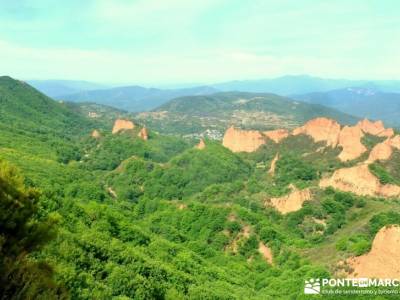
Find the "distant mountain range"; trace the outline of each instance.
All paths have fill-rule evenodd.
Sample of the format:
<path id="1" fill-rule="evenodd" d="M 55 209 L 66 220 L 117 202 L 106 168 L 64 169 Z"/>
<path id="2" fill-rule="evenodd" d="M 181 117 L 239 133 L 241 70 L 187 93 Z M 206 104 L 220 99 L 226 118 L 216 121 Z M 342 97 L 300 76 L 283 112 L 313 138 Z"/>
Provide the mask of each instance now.
<path id="1" fill-rule="evenodd" d="M 265 92 L 288 96 L 295 94 L 302 94 L 314 92 L 325 92 L 330 90 L 339 89 L 356 86 L 372 86 L 386 92 L 400 92 L 400 81 L 379 81 L 336 79 L 328 79 L 304 75 L 299 75 L 297 76 L 291 75 L 270 79 L 269 79 L 234 81 L 225 82 L 217 84 L 213 84 L 212 86 L 222 91 L 235 91 L 258 92 Z"/>
<path id="2" fill-rule="evenodd" d="M 75 102 L 93 102 L 100 104 L 112 106 L 121 109 L 132 112 L 147 111 L 155 108 L 174 98 L 190 95 L 205 95 L 214 93 L 218 91 L 215 88 L 207 86 L 203 86 L 191 88 L 177 89 L 167 89 L 147 88 L 139 86 L 127 86 L 109 89 L 86 91 L 58 97 L 60 99 Z"/>
<path id="3" fill-rule="evenodd" d="M 398 127 L 400 126 L 400 94 L 394 93 L 383 92 L 373 88 L 356 87 L 352 88 L 339 89 L 326 92 L 317 92 L 294 96 L 293 98 L 309 103 L 324 105 L 361 118 L 377 119 L 381 119 L 388 125 Z"/>
<path id="4" fill-rule="evenodd" d="M 399 104 L 400 82 L 395 80 L 377 81 L 337 79 L 327 79 L 305 75 L 294 76 L 290 75 L 271 79 L 233 81 L 196 87 L 172 89 L 152 88 L 133 85 L 134 86 L 115 87 L 111 88 L 94 83 L 82 81 L 65 81 L 61 80 L 33 81 L 28 82 L 43 93 L 54 98 L 71 102 L 90 102 L 110 106 L 130 112 L 150 111 L 159 107 L 171 100 L 178 97 L 210 95 L 222 91 L 228 92 L 233 91 L 255 93 L 273 93 L 311 103 L 325 105 L 351 115 L 376 119 L 381 119 L 390 126 L 400 126 L 399 115 Z"/>
<path id="5" fill-rule="evenodd" d="M 76 93 L 84 91 L 105 88 L 109 88 L 103 85 L 91 82 L 84 81 L 62 80 L 29 80 L 26 82 L 43 93 L 48 96 L 55 98 L 68 94 Z"/>

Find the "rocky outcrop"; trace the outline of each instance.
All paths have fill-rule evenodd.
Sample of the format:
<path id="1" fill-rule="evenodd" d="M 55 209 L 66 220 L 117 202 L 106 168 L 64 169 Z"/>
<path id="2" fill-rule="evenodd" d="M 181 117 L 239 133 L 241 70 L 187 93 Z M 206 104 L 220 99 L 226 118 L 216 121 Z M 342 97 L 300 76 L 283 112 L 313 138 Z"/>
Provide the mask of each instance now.
<path id="1" fill-rule="evenodd" d="M 270 168 L 268 172 L 270 175 L 274 175 L 275 174 L 276 164 L 279 158 L 279 153 L 277 153 L 271 162 Z"/>
<path id="2" fill-rule="evenodd" d="M 367 163 L 373 163 L 374 161 L 381 160 L 388 160 L 391 156 L 393 152 L 394 149 L 400 150 L 400 136 L 398 135 L 391 138 L 389 138 L 382 142 L 375 145 L 371 151 L 369 157 L 367 161 Z"/>
<path id="3" fill-rule="evenodd" d="M 259 242 L 259 246 L 258 251 L 269 264 L 272 264 L 273 262 L 273 257 L 271 249 L 262 242 Z"/>
<path id="4" fill-rule="evenodd" d="M 342 151 L 338 157 L 341 161 L 349 161 L 357 158 L 365 152 L 368 150 L 361 142 L 361 138 L 363 137 L 363 133 L 361 129 L 357 126 L 349 127 L 351 126 L 345 126 L 339 133 L 338 145 L 342 147 Z"/>
<path id="5" fill-rule="evenodd" d="M 245 130 L 235 129 L 232 125 L 225 133 L 223 140 L 223 146 L 229 149 L 233 152 L 253 152 L 257 150 L 261 145 L 265 144 L 266 141 L 263 135 L 259 131 L 251 130 Z"/>
<path id="6" fill-rule="evenodd" d="M 265 136 L 272 140 L 276 143 L 278 143 L 282 140 L 289 136 L 289 131 L 285 129 L 276 129 L 278 130 L 264 131 L 263 133 Z"/>
<path id="7" fill-rule="evenodd" d="M 115 134 L 121 131 L 134 129 L 135 127 L 134 123 L 132 121 L 120 119 L 117 119 L 115 122 L 112 130 L 112 134 Z"/>
<path id="8" fill-rule="evenodd" d="M 398 150 L 400 150 L 400 135 L 396 135 L 396 136 L 390 139 L 388 143 L 389 143 L 391 147 L 396 148 Z"/>
<path id="9" fill-rule="evenodd" d="M 138 134 L 138 137 L 143 140 L 146 141 L 147 141 L 149 137 L 148 136 L 148 132 L 146 128 L 147 127 L 143 127 Z"/>
<path id="10" fill-rule="evenodd" d="M 266 202 L 266 205 L 272 205 L 276 209 L 283 214 L 299 210 L 301 209 L 304 202 L 311 199 L 311 194 L 310 189 L 299 190 L 293 186 L 291 186 L 292 190 L 290 194 L 280 197 L 276 198 L 272 198 Z"/>
<path id="11" fill-rule="evenodd" d="M 400 195 L 400 187 L 395 185 L 390 184 L 382 185 L 379 181 L 370 171 L 367 164 L 362 164 L 352 167 L 339 169 L 335 171 L 331 177 L 322 179 L 319 185 L 324 188 L 329 186 L 342 191 L 351 192 L 357 195 L 368 196 L 373 196 L 394 197 Z"/>
<path id="12" fill-rule="evenodd" d="M 367 148 L 361 142 L 364 133 L 382 137 L 391 137 L 393 134 L 393 128 L 385 129 L 381 121 L 372 122 L 366 119 L 353 126 L 344 126 L 342 129 L 337 122 L 333 120 L 325 118 L 318 118 L 311 120 L 301 127 L 295 129 L 292 133 L 293 135 L 304 134 L 311 136 L 315 142 L 325 141 L 328 146 L 334 147 L 338 146 L 342 147 L 342 151 L 338 157 L 341 161 L 349 161 L 357 158 L 367 151 Z M 380 150 L 379 147 L 376 151 Z"/>
<path id="13" fill-rule="evenodd" d="M 199 142 L 195 147 L 197 149 L 201 150 L 205 148 L 206 146 L 206 145 L 203 139 L 201 138 Z"/>
<path id="14" fill-rule="evenodd" d="M 316 118 L 309 121 L 301 127 L 294 129 L 292 133 L 294 135 L 305 134 L 311 136 L 315 142 L 322 142 L 320 141 L 326 142 L 328 146 L 336 147 L 338 143 L 339 134 L 341 129 L 340 125 L 335 121 L 331 119 L 325 118 Z"/>
<path id="15" fill-rule="evenodd" d="M 378 146 L 373 152 L 370 158 L 379 157 L 386 157 L 385 154 L 389 149 L 387 145 L 400 149 L 400 136 L 393 137 L 393 128 L 385 129 L 381 121 L 372 122 L 366 119 L 353 126 L 345 126 L 341 128 L 340 124 L 334 120 L 327 118 L 322 117 L 309 120 L 304 125 L 293 130 L 291 134 L 296 136 L 302 134 L 308 135 L 316 142 L 325 142 L 327 147 L 341 147 L 342 150 L 338 157 L 342 162 L 354 160 L 358 158 L 368 150 L 361 141 L 365 133 L 381 137 L 391 137 L 388 144 Z M 234 152 L 251 152 L 255 151 L 269 139 L 278 143 L 289 136 L 289 132 L 284 129 L 280 129 L 261 132 L 253 130 L 242 130 L 231 127 L 226 132 L 223 139 L 223 145 Z"/>
<path id="16" fill-rule="evenodd" d="M 92 134 L 91 132 L 91 137 L 92 137 L 96 139 L 100 138 L 101 136 L 100 132 L 97 130 L 93 130 Z"/>
<path id="17" fill-rule="evenodd" d="M 368 158 L 367 163 L 372 163 L 378 160 L 387 160 L 391 157 L 392 153 L 393 152 L 392 147 L 390 144 L 390 139 L 388 139 L 383 142 L 376 144 L 371 151 Z"/>
<path id="18" fill-rule="evenodd" d="M 363 132 L 373 135 L 383 137 L 390 137 L 394 135 L 394 132 L 392 128 L 385 129 L 384 125 L 382 121 L 378 121 L 372 122 L 367 119 L 358 122 L 357 125 Z"/>
<path id="19" fill-rule="evenodd" d="M 400 259 L 400 226 L 386 226 L 379 231 L 376 235 L 369 253 L 358 257 L 354 257 L 347 260 L 346 263 L 353 270 L 347 276 L 351 278 L 383 278 L 400 279 L 400 267 L 399 263 Z"/>
<path id="20" fill-rule="evenodd" d="M 254 130 L 247 130 L 235 129 L 234 127 L 230 127 L 225 133 L 223 140 L 223 145 L 229 149 L 233 152 L 252 152 L 256 151 L 259 147 L 267 142 L 267 138 L 277 143 L 289 136 L 288 130 L 284 129 L 280 129 L 262 132 Z"/>

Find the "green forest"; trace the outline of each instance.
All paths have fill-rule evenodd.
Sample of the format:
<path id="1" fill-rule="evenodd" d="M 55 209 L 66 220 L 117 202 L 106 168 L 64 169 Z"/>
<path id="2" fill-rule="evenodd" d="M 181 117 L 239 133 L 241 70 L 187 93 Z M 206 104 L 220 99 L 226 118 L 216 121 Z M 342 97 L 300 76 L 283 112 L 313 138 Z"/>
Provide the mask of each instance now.
<path id="1" fill-rule="evenodd" d="M 87 108 L 55 101 L 43 95 L 23 82 L 6 77 L 0 77 L 0 299 L 268 299 L 310 299 L 304 292 L 304 281 L 313 278 L 329 278 L 334 276 L 336 263 L 350 256 L 364 254 L 370 250 L 372 241 L 378 230 L 388 224 L 400 224 L 400 201 L 358 196 L 330 188 L 320 189 L 317 183 L 322 176 L 351 163 L 339 162 L 337 149 L 317 150 L 322 145 L 303 135 L 290 137 L 279 144 L 269 142 L 253 153 L 234 153 L 222 146 L 220 142 L 205 139 L 205 149 L 196 149 L 199 140 L 161 134 L 149 127 L 149 140 L 139 139 L 140 122 L 133 130 L 111 135 L 113 118 L 87 118 Z M 265 203 L 265 199 L 286 195 L 292 186 L 301 189 L 310 188 L 313 197 L 300 210 L 283 215 Z M 399 165 L 400 154 L 395 152 L 390 163 L 378 162 L 369 167 L 383 183 L 400 183 Z M 277 152 L 280 157 L 273 177 L 267 171 Z M 272 262 L 259 252 L 260 243 L 271 249 Z M 101 135 L 95 138 L 90 135 L 95 128 Z M 332 299 L 350 299 L 345 296 L 332 296 Z M 378 142 L 368 139 L 368 148 Z M 315 299 L 330 298 L 316 294 Z M 389 295 L 369 299 L 387 299 Z M 110 109 L 113 117 L 120 113 Z"/>

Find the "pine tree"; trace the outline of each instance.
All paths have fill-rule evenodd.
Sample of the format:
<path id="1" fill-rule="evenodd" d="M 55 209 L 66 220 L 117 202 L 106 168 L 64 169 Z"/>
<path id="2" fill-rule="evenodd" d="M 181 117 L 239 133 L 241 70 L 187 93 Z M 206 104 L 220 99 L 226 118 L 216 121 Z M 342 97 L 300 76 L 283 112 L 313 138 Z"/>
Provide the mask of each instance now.
<path id="1" fill-rule="evenodd" d="M 32 259 L 30 255 L 33 251 L 38 250 L 52 238 L 54 234 L 54 225 L 51 219 L 44 220 L 39 221 L 36 217 L 40 195 L 39 191 L 33 188 L 24 187 L 23 180 L 15 168 L 4 162 L 0 161 L 0 299 L 32 299 L 61 298 L 65 297 L 65 293 L 52 280 L 53 272 L 52 268 L 46 263 Z"/>

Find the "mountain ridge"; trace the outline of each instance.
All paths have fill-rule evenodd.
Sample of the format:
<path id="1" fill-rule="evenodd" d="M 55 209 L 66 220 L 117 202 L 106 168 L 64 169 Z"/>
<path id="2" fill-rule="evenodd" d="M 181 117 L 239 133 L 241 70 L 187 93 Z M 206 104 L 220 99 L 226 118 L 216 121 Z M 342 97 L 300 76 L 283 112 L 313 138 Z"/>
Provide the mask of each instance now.
<path id="1" fill-rule="evenodd" d="M 384 121 L 392 126 L 400 127 L 400 93 L 394 93 L 384 92 L 375 87 L 367 86 L 368 87 L 362 86 L 360 87 L 350 87 L 343 89 L 338 89 L 325 92 L 317 92 L 306 94 L 293 96 L 292 98 L 309 103 L 319 104 L 339 110 L 346 113 L 352 114 L 361 118 L 367 118 Z"/>
<path id="2" fill-rule="evenodd" d="M 249 129 L 260 129 L 267 130 L 279 128 L 293 128 L 314 117 L 320 116 L 333 117 L 343 123 L 350 124 L 357 122 L 357 118 L 351 116 L 330 108 L 319 105 L 307 104 L 274 94 L 264 93 L 234 92 L 220 92 L 215 94 L 200 96 L 188 96 L 173 99 L 150 112 L 135 114 L 137 118 L 149 127 L 164 133 L 170 133 L 193 134 L 198 135 L 208 130 L 214 132 L 208 137 L 218 135 L 220 140 L 224 130 L 231 125 Z"/>
<path id="3" fill-rule="evenodd" d="M 203 86 L 190 88 L 176 89 L 169 89 L 147 88 L 140 86 L 134 85 L 132 86 L 117 87 L 110 89 L 108 89 L 85 91 L 75 94 L 71 94 L 58 97 L 63 100 L 78 102 L 94 102 L 100 104 L 107 105 L 132 112 L 151 110 L 176 97 L 187 95 L 209 94 L 217 91 L 216 89 L 208 86 Z"/>
<path id="4" fill-rule="evenodd" d="M 387 92 L 400 92 L 400 80 L 360 80 L 338 79 L 332 79 L 306 75 L 286 75 L 284 76 L 267 79 L 243 80 L 236 80 L 211 85 L 223 91 L 233 91 L 262 92 L 276 93 L 277 94 L 286 96 L 290 96 L 294 94 L 302 94 L 314 92 L 321 92 L 354 86 L 367 85 L 374 85 Z"/>

